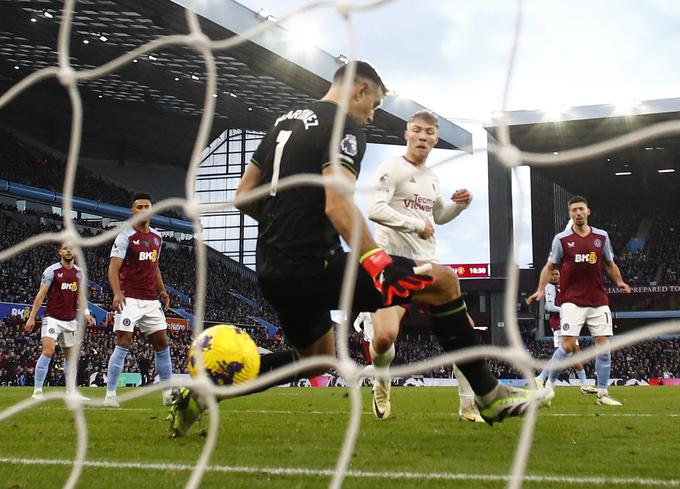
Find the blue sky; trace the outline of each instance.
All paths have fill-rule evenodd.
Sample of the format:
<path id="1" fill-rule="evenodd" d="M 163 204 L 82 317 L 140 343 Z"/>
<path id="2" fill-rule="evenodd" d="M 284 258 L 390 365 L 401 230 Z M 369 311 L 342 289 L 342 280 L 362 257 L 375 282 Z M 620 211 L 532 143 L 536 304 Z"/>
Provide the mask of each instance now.
<path id="1" fill-rule="evenodd" d="M 471 189 L 476 198 L 472 206 L 455 221 L 437 233 L 443 262 L 488 262 L 488 234 L 485 138 L 481 123 L 502 106 L 502 98 L 515 24 L 516 2 L 511 0 L 397 0 L 377 8 L 352 14 L 357 36 L 356 56 L 374 63 L 390 87 L 471 131 L 475 137 L 475 155 L 436 168 L 445 190 L 452 191 L 463 186 Z M 525 0 L 523 4 L 522 31 L 507 106 L 509 110 L 536 109 L 556 110 L 563 106 L 626 102 L 679 96 L 680 65 L 674 61 L 680 52 L 680 2 L 673 0 Z M 347 31 L 335 10 L 325 7 L 282 23 L 306 40 L 334 55 L 350 53 Z M 309 2 L 305 0 L 238 0 L 255 11 L 263 7 L 278 18 Z M 404 153 L 401 147 L 374 147 L 367 153 L 360 185 L 369 178 L 373 168 L 388 155 Z M 530 230 L 525 223 L 518 241 L 518 254 L 521 265 L 530 262 Z M 428 164 L 446 158 L 447 152 L 432 153 Z M 359 194 L 360 204 L 366 200 Z"/>

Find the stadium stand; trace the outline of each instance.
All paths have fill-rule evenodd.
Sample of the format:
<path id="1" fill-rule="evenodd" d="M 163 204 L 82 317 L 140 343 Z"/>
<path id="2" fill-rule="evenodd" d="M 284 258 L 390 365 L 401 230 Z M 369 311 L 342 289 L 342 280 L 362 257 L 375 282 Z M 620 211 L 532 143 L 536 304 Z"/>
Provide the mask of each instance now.
<path id="1" fill-rule="evenodd" d="M 618 265 L 630 286 L 675 285 L 679 277 L 677 272 L 680 260 L 675 252 L 680 234 L 680 217 L 667 211 L 650 210 L 643 214 L 639 212 L 630 212 L 624 209 L 613 210 L 609 209 L 593 220 L 593 225 L 605 229 L 609 232 Z M 607 286 L 613 286 L 607 277 Z"/>
<path id="2" fill-rule="evenodd" d="M 9 132 L 0 131 L 0 178 L 57 192 L 63 192 L 63 181 L 65 170 L 65 161 L 22 141 Z M 111 182 L 103 179 L 86 169 L 79 167 L 74 192 L 78 196 L 103 201 L 128 208 L 132 193 L 126 189 Z"/>

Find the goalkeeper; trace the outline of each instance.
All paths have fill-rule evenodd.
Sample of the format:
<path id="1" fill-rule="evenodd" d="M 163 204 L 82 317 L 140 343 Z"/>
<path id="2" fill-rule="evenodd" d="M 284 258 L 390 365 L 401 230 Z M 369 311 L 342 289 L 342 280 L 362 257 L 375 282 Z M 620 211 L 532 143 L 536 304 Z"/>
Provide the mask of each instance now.
<path id="1" fill-rule="evenodd" d="M 331 148 L 330 143 L 335 115 L 341 100 L 343 78 L 349 65 L 344 65 L 337 70 L 327 93 L 321 100 L 281 115 L 262 141 L 247 167 L 237 191 L 237 207 L 258 221 L 257 276 L 263 295 L 276 310 L 287 341 L 295 349 L 261 356 L 260 375 L 303 358 L 319 355 L 336 355 L 330 310 L 337 309 L 348 254 L 342 251 L 339 236 L 351 244 L 353 236 L 353 219 L 360 219 L 357 227 L 361 267 L 358 272 L 353 300 L 353 310 L 368 311 L 412 301 L 428 305 L 433 330 L 446 352 L 477 345 L 478 339 L 470 324 L 456 274 L 448 267 L 433 264 L 426 275 L 414 272 L 415 262 L 411 259 L 389 255 L 376 244 L 349 193 L 327 182 L 322 186 L 299 185 L 283 189 L 278 188 L 279 179 L 300 175 L 329 176 L 335 174 L 330 161 L 337 158 L 340 164 L 338 173 L 344 183 L 351 187 L 358 176 L 367 141 L 361 128 L 370 122 L 388 90 L 372 65 L 362 61 L 355 61 L 356 74 L 350 84 L 349 105 L 338 147 Z M 489 424 L 524 414 L 532 401 L 543 403 L 549 391 L 532 392 L 505 387 L 489 372 L 485 360 L 477 359 L 459 365 L 474 390 L 481 414 Z M 173 435 L 183 435 L 196 420 L 205 406 L 199 396 L 183 387 L 174 392 L 174 401 L 169 418 Z M 264 199 L 249 201 L 249 192 L 262 185 L 270 190 Z M 320 375 L 323 371 L 309 371 L 307 375 Z"/>

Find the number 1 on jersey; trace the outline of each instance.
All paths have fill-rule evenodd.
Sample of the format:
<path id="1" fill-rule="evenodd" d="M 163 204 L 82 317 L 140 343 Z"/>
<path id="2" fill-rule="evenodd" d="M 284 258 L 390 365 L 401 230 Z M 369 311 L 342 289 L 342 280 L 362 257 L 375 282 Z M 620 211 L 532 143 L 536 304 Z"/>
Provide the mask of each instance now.
<path id="1" fill-rule="evenodd" d="M 284 148 L 292 133 L 292 131 L 286 130 L 281 130 L 277 136 L 276 143 L 277 143 L 274 155 L 272 179 L 271 179 L 270 196 L 275 196 L 277 192 L 281 161 Z"/>

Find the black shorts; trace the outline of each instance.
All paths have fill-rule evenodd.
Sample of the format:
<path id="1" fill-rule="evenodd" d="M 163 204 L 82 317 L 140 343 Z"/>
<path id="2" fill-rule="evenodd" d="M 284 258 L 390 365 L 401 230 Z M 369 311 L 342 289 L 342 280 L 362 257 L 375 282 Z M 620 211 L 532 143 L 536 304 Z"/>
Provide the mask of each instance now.
<path id="1" fill-rule="evenodd" d="M 315 276 L 265 277 L 257 276 L 263 295 L 276 311 L 287 342 L 298 349 L 310 346 L 327 333 L 333 325 L 330 315 L 331 310 L 339 309 L 339 304 L 344 272 L 348 254 L 343 252 L 333 256 L 322 273 Z M 352 304 L 353 311 L 372 312 L 379 308 L 384 307 L 381 294 L 375 289 L 371 278 L 361 265 L 357 263 L 358 269 Z M 413 260 L 398 256 L 391 256 L 395 262 L 402 262 L 412 267 L 417 266 Z M 410 302 L 410 297 L 406 298 L 394 297 L 393 306 Z"/>

